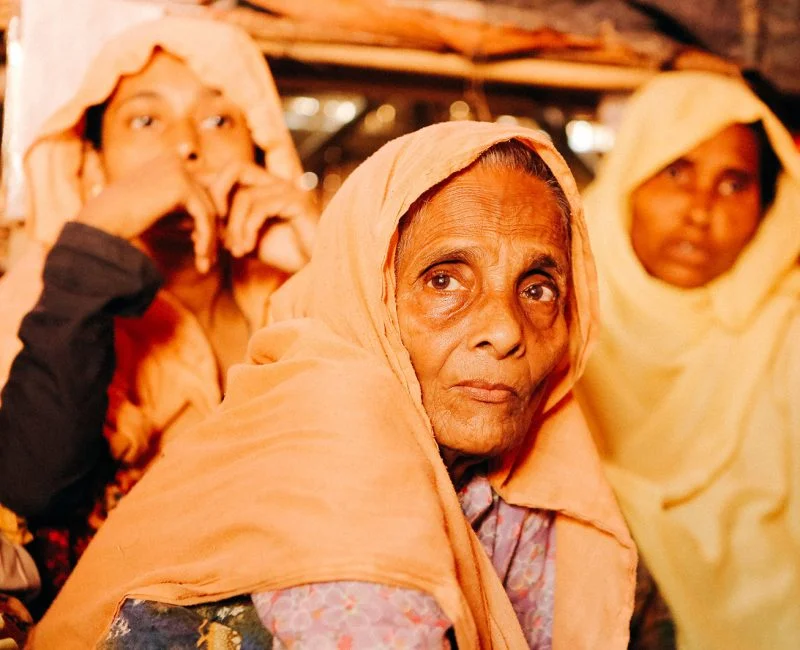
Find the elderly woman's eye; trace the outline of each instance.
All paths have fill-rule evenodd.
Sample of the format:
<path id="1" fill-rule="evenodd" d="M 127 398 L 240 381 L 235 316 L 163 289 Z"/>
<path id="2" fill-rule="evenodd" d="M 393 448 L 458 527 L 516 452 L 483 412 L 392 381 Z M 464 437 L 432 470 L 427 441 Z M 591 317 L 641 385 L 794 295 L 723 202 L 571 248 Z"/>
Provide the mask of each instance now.
<path id="1" fill-rule="evenodd" d="M 557 289 L 548 283 L 536 282 L 524 288 L 522 293 L 527 298 L 539 302 L 551 302 L 555 301 L 558 295 Z"/>
<path id="2" fill-rule="evenodd" d="M 464 286 L 451 275 L 446 273 L 441 272 L 433 275 L 426 284 L 432 288 L 441 291 L 455 291 Z"/>
<path id="3" fill-rule="evenodd" d="M 156 118 L 151 115 L 143 114 L 145 115 L 139 115 L 132 118 L 129 123 L 130 127 L 137 130 L 149 128 L 153 126 L 156 122 Z"/>
<path id="4" fill-rule="evenodd" d="M 218 114 L 209 116 L 202 120 L 201 127 L 207 129 L 220 129 L 231 125 L 233 121 L 230 116 L 222 114 Z"/>

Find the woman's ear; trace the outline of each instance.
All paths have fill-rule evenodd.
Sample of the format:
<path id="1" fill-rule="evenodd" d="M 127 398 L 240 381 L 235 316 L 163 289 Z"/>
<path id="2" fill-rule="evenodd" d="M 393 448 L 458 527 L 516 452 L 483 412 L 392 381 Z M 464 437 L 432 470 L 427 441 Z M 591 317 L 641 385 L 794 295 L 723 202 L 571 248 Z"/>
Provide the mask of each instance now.
<path id="1" fill-rule="evenodd" d="M 103 190 L 106 184 L 106 179 L 105 172 L 101 156 L 95 148 L 87 143 L 85 147 L 83 159 L 83 164 L 80 177 L 81 181 L 81 190 L 82 200 L 84 203 L 98 194 Z"/>

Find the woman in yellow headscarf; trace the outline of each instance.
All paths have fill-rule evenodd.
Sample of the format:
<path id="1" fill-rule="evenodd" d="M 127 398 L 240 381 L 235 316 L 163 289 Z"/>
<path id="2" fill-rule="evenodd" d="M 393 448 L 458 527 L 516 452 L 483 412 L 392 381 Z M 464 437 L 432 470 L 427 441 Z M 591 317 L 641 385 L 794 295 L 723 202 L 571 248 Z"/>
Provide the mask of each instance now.
<path id="1" fill-rule="evenodd" d="M 69 560 L 158 454 L 164 440 L 199 421 L 219 403 L 228 366 L 243 358 L 250 334 L 264 324 L 269 295 L 305 261 L 317 219 L 313 205 L 296 184 L 302 171 L 283 117 L 281 103 L 262 53 L 239 28 L 206 20 L 171 17 L 133 27 L 108 43 L 94 60 L 74 97 L 48 120 L 26 154 L 25 165 L 30 192 L 27 254 L 0 283 L 0 381 L 3 385 L 0 501 L 23 516 L 55 515 L 68 526 L 41 532 L 41 543 L 58 545 L 58 552 L 37 550 L 57 588 L 69 569 Z M 72 493 L 68 508 L 62 498 L 93 473 L 103 454 L 103 432 L 118 472 L 87 522 Z M 18 543 L 21 531 L 5 530 Z M 17 334 L 22 320 L 25 347 Z"/>
<path id="2" fill-rule="evenodd" d="M 608 474 L 641 553 L 675 617 L 679 647 L 689 649 L 787 649 L 800 647 L 800 246 L 800 158 L 786 129 L 742 82 L 705 73 L 679 72 L 658 77 L 632 97 L 614 149 L 586 193 L 587 220 L 598 265 L 603 330 L 578 393 L 607 465 Z"/>
<path id="3" fill-rule="evenodd" d="M 198 614 L 194 606 L 252 593 L 259 620 L 281 642 L 294 647 L 413 648 L 490 648 L 621 649 L 627 645 L 636 557 L 571 389 L 582 369 L 595 325 L 594 271 L 574 180 L 550 141 L 539 132 L 493 124 L 461 122 L 435 125 L 388 143 L 350 176 L 322 216 L 311 262 L 272 297 L 272 323 L 251 339 L 248 364 L 233 367 L 222 407 L 201 425 L 167 443 L 163 456 L 121 504 L 93 542 L 56 602 L 34 633 L 32 647 L 88 647 L 104 637 L 106 647 L 163 642 L 181 621 L 193 621 L 197 645 L 215 634 L 241 640 L 225 623 L 231 611 Z M 139 626 L 142 616 L 165 614 L 180 609 L 170 620 Z"/>

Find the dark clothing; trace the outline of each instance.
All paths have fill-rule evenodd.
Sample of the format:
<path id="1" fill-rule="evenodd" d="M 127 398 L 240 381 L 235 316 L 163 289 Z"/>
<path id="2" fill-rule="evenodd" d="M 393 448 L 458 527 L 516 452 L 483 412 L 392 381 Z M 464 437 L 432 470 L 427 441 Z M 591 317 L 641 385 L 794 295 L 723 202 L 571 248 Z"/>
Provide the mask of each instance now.
<path id="1" fill-rule="evenodd" d="M 631 636 L 628 650 L 673 650 L 677 647 L 675 626 L 671 613 L 659 590 L 658 586 L 640 556 L 637 571 L 637 578 L 634 609 L 630 626 Z"/>
<path id="2" fill-rule="evenodd" d="M 126 241 L 84 224 L 68 222 L 46 259 L 43 273 L 44 287 L 37 305 L 22 320 L 19 334 L 24 346 L 13 362 L 2 396 L 0 411 L 0 503 L 27 518 L 50 518 L 69 513 L 82 500 L 100 467 L 109 464 L 108 447 L 102 434 L 108 403 L 107 390 L 115 370 L 114 319 L 118 316 L 141 316 L 151 303 L 162 282 L 161 275 L 149 257 Z"/>
<path id="3" fill-rule="evenodd" d="M 123 605 L 114 625 L 124 627 L 113 629 L 97 647 L 103 650 L 144 650 L 150 648 L 238 648 L 242 650 L 259 650 L 273 648 L 273 637 L 263 625 L 249 596 L 239 596 L 221 602 L 188 606 L 169 605 L 148 601 L 127 599 Z"/>

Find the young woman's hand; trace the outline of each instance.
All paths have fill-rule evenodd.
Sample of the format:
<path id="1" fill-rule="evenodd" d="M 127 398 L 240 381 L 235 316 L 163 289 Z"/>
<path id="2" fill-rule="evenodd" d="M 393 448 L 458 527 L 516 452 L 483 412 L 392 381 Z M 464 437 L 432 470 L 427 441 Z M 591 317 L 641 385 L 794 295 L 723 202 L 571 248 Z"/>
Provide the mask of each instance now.
<path id="1" fill-rule="evenodd" d="M 217 244 L 217 222 L 220 215 L 207 189 L 188 172 L 182 160 L 176 155 L 163 155 L 154 159 L 131 175 L 113 182 L 87 201 L 78 216 L 77 220 L 117 236 L 133 241 L 163 217 L 175 211 L 184 211 L 194 220 L 193 241 L 196 267 L 203 273 L 207 272 L 216 258 Z"/>
<path id="2" fill-rule="evenodd" d="M 309 260 L 318 217 L 318 213 L 311 195 L 285 180 L 275 176 L 255 164 L 234 163 L 228 166 L 207 184 L 208 189 L 217 210 L 228 216 L 221 236 L 223 244 L 235 257 L 241 257 L 256 251 L 259 258 L 265 263 L 289 272 L 296 272 Z"/>

